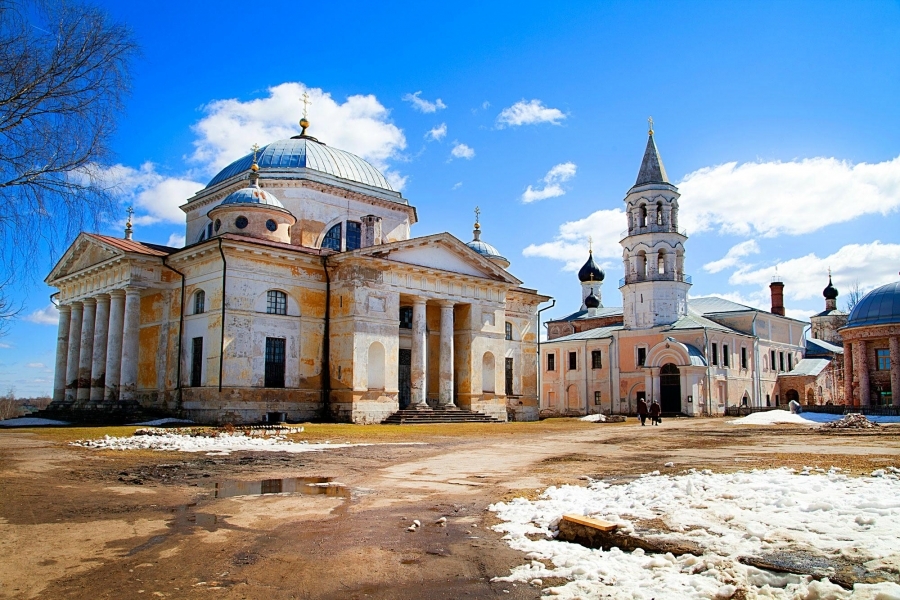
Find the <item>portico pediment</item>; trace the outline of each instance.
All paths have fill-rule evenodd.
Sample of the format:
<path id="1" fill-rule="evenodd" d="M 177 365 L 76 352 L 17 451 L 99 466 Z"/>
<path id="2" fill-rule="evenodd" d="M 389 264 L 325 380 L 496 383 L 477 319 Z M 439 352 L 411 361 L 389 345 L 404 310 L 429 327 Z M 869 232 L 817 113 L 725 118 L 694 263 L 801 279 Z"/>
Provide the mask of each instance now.
<path id="1" fill-rule="evenodd" d="M 442 233 L 428 236 L 369 247 L 340 255 L 341 257 L 358 256 L 367 256 L 439 271 L 495 280 L 517 285 L 522 282 L 505 270 L 471 249 L 449 233 Z"/>
<path id="2" fill-rule="evenodd" d="M 85 233 L 81 233 L 63 255 L 45 280 L 48 284 L 73 274 L 77 273 L 119 257 L 135 254 L 158 256 L 164 256 L 168 253 L 156 247 L 129 240 L 121 240 L 100 235 Z"/>

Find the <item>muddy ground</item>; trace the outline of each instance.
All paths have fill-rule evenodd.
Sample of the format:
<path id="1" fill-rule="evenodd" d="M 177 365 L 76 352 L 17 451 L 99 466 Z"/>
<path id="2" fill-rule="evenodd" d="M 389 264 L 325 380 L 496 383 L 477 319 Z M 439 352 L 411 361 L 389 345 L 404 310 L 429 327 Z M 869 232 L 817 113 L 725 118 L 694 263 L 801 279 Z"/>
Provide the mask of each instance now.
<path id="1" fill-rule="evenodd" d="M 900 426 L 884 426 L 871 430 L 825 432 L 799 426 L 735 427 L 720 419 L 669 420 L 660 427 L 640 427 L 637 423 L 596 424 L 561 419 L 529 424 L 414 426 L 308 426 L 298 439 L 364 442 L 375 444 L 306 454 L 237 453 L 227 456 L 167 452 L 94 450 L 68 445 L 70 439 L 131 431 L 98 429 L 0 430 L 0 598 L 175 598 L 348 599 L 539 598 L 539 588 L 489 581 L 525 561 L 491 530 L 490 503 L 519 496 L 532 496 L 547 486 L 562 483 L 584 485 L 583 475 L 622 480 L 652 470 L 679 472 L 687 468 L 708 468 L 719 471 L 780 466 L 837 466 L 857 475 L 890 465 L 900 466 Z M 257 490 L 261 480 L 285 480 L 263 484 L 269 492 L 299 484 L 295 478 L 323 478 L 298 481 L 305 493 L 239 495 Z M 328 479 L 343 486 L 311 488 L 303 483 Z M 415 518 L 423 524 L 416 532 L 406 531 Z M 446 527 L 434 523 L 444 515 Z"/>

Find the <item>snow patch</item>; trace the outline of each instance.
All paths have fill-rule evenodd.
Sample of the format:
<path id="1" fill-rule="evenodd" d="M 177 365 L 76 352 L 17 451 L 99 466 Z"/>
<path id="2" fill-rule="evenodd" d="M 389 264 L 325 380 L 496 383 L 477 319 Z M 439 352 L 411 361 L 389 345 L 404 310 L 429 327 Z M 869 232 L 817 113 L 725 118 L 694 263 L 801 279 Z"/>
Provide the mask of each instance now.
<path id="1" fill-rule="evenodd" d="M 805 425 L 815 427 L 821 424 L 845 420 L 845 415 L 805 412 L 798 414 L 779 409 L 754 413 L 738 419 L 727 421 L 728 424 L 737 425 L 772 425 L 785 423 Z M 873 423 L 900 423 L 900 416 L 885 416 L 867 415 L 866 418 Z"/>
<path id="2" fill-rule="evenodd" d="M 251 451 L 301 453 L 358 446 L 368 446 L 373 444 L 343 444 L 295 442 L 288 440 L 283 436 L 252 437 L 239 433 L 221 433 L 213 436 L 187 435 L 172 433 L 162 433 L 151 435 L 138 435 L 126 437 L 115 437 L 107 436 L 93 440 L 81 440 L 70 443 L 77 446 L 100 449 L 125 450 L 141 449 L 163 451 L 198 452 L 219 455 L 226 455 L 236 451 Z"/>
<path id="3" fill-rule="evenodd" d="M 605 415 L 597 413 L 599 414 L 594 414 L 588 415 L 579 419 L 580 421 L 591 422 L 606 422 L 606 419 Z"/>
<path id="4" fill-rule="evenodd" d="M 154 420 L 137 423 L 133 423 L 132 425 L 145 426 L 158 426 L 170 424 L 193 424 L 194 422 L 190 420 L 174 418 L 162 418 Z"/>
<path id="5" fill-rule="evenodd" d="M 496 580 L 528 583 L 557 576 L 571 581 L 544 592 L 564 598 L 596 598 L 635 599 L 729 598 L 742 589 L 748 598 L 861 600 L 865 598 L 900 598 L 900 585 L 888 582 L 872 585 L 858 584 L 849 592 L 825 579 L 817 581 L 810 576 L 769 572 L 738 562 L 738 557 L 782 553 L 802 552 L 831 557 L 853 557 L 854 562 L 878 561 L 882 566 L 900 564 L 900 549 L 896 544 L 900 531 L 900 478 L 889 468 L 879 477 L 850 478 L 834 468 L 826 472 L 805 470 L 804 477 L 788 468 L 723 474 L 693 471 L 677 476 L 647 474 L 623 486 L 594 480 L 585 487 L 565 486 L 548 488 L 538 500 L 516 499 L 489 507 L 503 522 L 494 527 L 514 549 L 525 552 L 528 563 L 513 569 L 510 575 Z M 626 553 L 616 547 L 606 551 L 554 540 L 558 520 L 566 513 L 581 514 L 619 523 L 621 531 L 633 532 L 639 520 L 662 519 L 673 533 L 661 535 L 691 541 L 706 549 L 702 556 L 647 555 L 641 549 Z"/>
<path id="6" fill-rule="evenodd" d="M 65 425 L 69 425 L 69 422 L 41 418 L 25 417 L 0 421 L 0 427 L 27 427 L 42 426 Z"/>

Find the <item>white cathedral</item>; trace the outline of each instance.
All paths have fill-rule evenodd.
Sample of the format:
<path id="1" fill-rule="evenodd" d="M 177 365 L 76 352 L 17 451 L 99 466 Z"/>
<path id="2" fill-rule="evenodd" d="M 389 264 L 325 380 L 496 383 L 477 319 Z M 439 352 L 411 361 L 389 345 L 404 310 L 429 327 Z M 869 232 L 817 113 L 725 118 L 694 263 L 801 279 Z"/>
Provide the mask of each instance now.
<path id="1" fill-rule="evenodd" d="M 134 241 L 129 223 L 124 239 L 82 232 L 45 279 L 55 289 L 60 313 L 52 410 L 88 418 L 142 409 L 210 423 L 249 423 L 273 418 L 297 421 L 315 419 L 373 423 L 415 414 L 470 415 L 474 418 L 533 420 L 538 418 L 536 309 L 549 298 L 525 287 L 507 270 L 509 262 L 481 238 L 477 219 L 473 240 L 467 244 L 448 233 L 411 238 L 418 211 L 369 162 L 308 136 L 305 118 L 299 135 L 256 148 L 224 169 L 181 207 L 186 216 L 186 247 L 179 249 Z"/>

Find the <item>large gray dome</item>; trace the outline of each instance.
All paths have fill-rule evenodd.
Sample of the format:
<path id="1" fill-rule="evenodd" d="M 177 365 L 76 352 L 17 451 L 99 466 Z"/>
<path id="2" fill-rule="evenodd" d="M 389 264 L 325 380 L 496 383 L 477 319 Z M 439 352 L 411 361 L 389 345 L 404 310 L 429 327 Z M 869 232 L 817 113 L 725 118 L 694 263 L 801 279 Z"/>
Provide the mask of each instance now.
<path id="1" fill-rule="evenodd" d="M 333 176 L 389 191 L 394 191 L 386 179 L 376 168 L 361 158 L 348 152 L 327 146 L 308 137 L 299 137 L 274 142 L 260 148 L 257 154 L 257 163 L 260 169 L 260 173 L 284 171 L 304 168 L 322 172 Z M 253 163 L 253 154 L 251 153 L 233 162 L 217 174 L 206 187 L 212 187 L 230 178 L 247 171 Z"/>
<path id="2" fill-rule="evenodd" d="M 857 327 L 873 325 L 894 324 L 900 324 L 900 282 L 894 282 L 882 286 L 873 290 L 867 294 L 855 305 L 848 318 L 847 327 Z"/>

